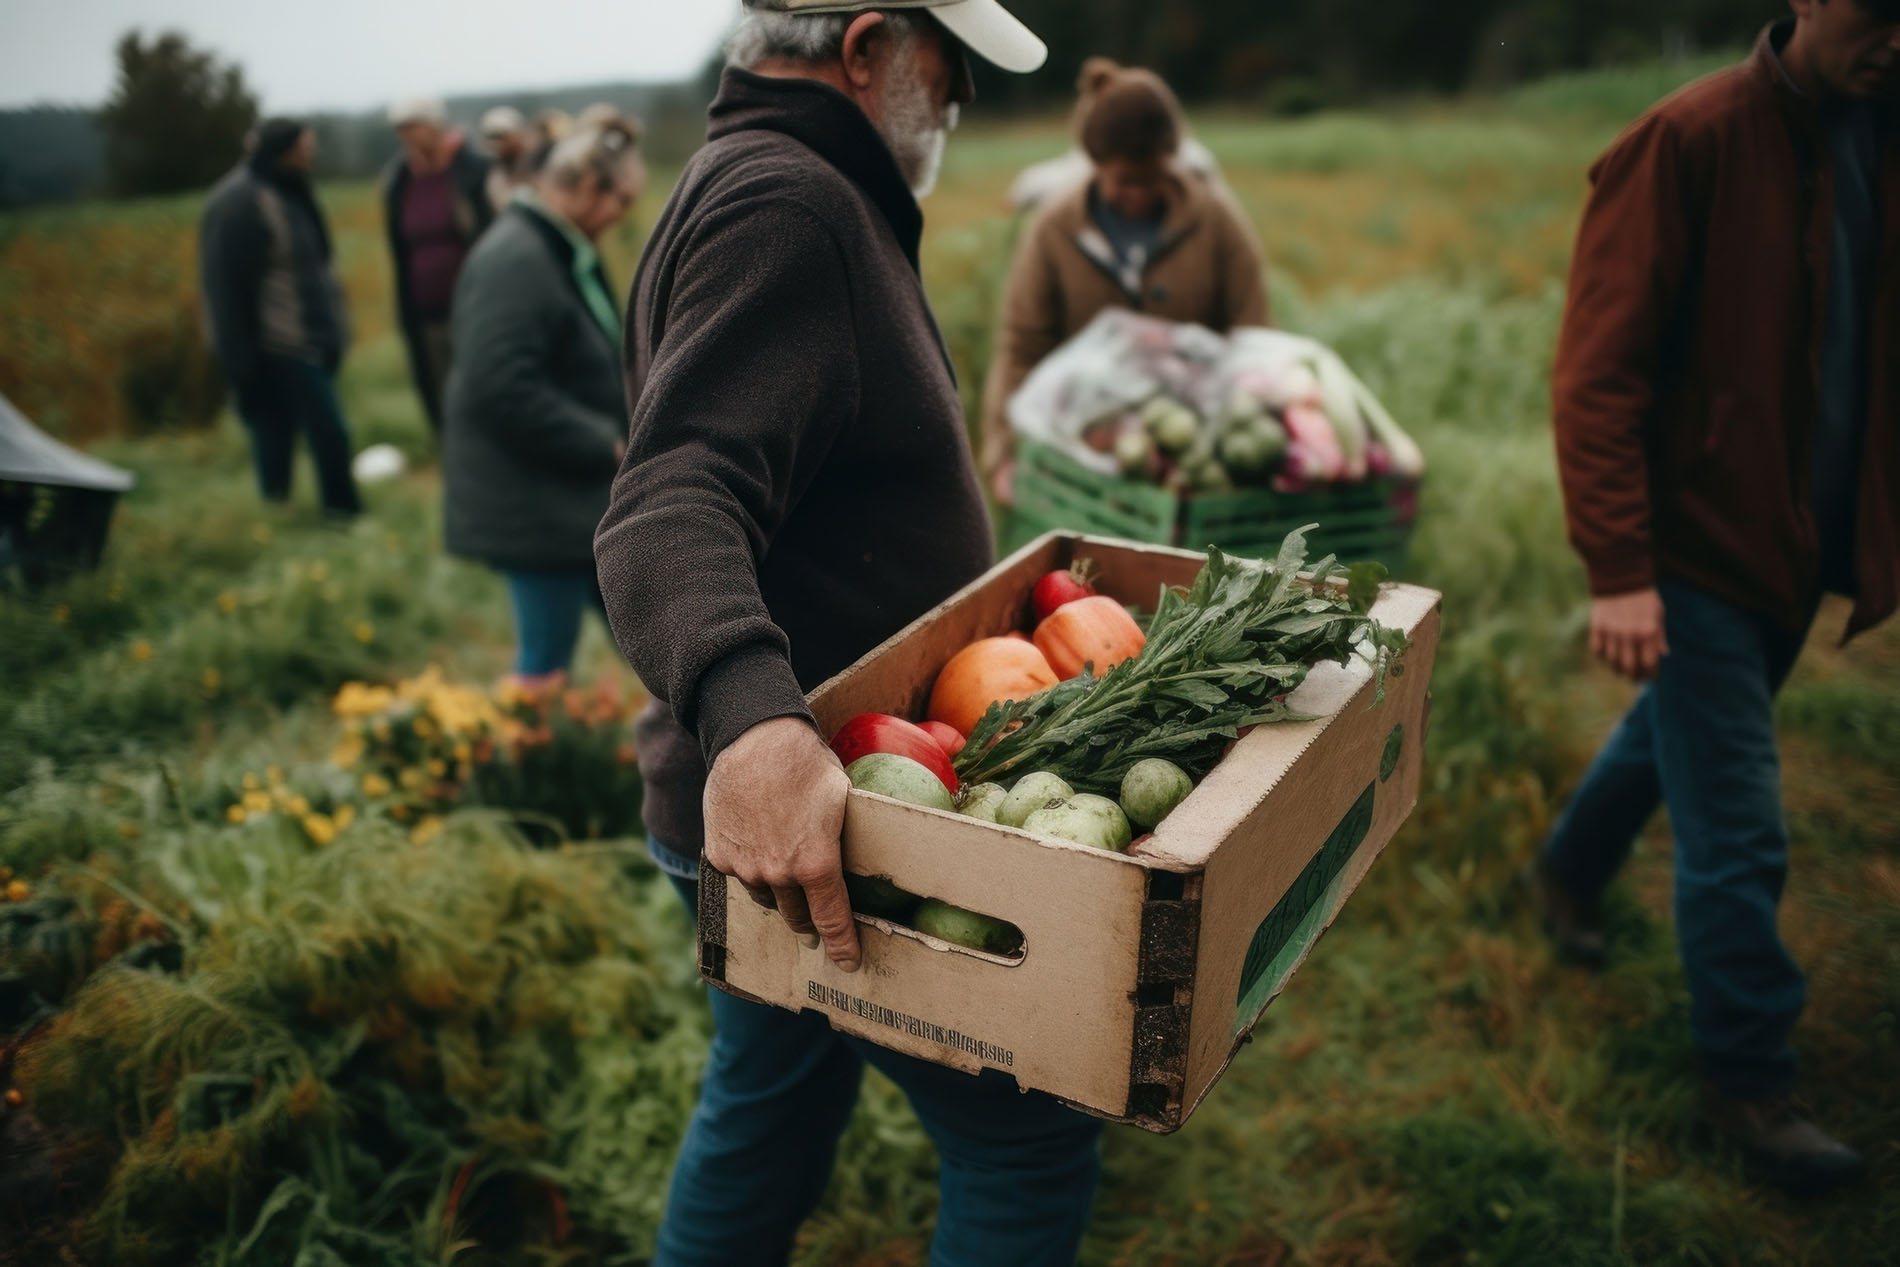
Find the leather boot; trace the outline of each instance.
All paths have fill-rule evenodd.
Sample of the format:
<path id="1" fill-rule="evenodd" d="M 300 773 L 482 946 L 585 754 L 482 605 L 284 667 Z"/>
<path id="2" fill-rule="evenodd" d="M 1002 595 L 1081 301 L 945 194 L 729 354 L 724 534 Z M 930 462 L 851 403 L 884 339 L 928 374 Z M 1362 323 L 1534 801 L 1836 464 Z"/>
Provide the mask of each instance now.
<path id="1" fill-rule="evenodd" d="M 1700 1116 L 1705 1125 L 1740 1149 L 1751 1168 L 1773 1184 L 1794 1195 L 1809 1196 L 1822 1194 L 1858 1180 L 1865 1173 L 1865 1162 L 1859 1153 L 1831 1136 L 1807 1119 L 1799 1103 L 1790 1095 L 1760 1100 L 1741 1100 L 1726 1095 L 1705 1082 L 1702 1089 Z"/>
<path id="2" fill-rule="evenodd" d="M 1602 967 L 1606 958 L 1606 946 L 1597 903 L 1576 901 L 1549 873 L 1540 858 L 1524 866 L 1519 878 L 1546 932 L 1555 944 L 1562 957 L 1593 967 Z"/>

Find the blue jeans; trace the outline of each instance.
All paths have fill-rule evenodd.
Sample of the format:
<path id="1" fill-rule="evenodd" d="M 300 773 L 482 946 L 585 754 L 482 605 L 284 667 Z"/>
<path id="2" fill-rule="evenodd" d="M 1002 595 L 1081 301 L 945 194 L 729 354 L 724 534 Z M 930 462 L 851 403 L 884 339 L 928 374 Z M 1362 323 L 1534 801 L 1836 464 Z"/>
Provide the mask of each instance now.
<path id="1" fill-rule="evenodd" d="M 583 618 L 588 609 L 604 610 L 595 570 L 591 568 L 554 571 L 509 571 L 504 573 L 515 618 L 518 648 L 515 673 L 524 677 L 543 677 L 569 668 L 580 636 Z"/>
<path id="2" fill-rule="evenodd" d="M 863 1067 L 868 1062 L 902 1088 L 940 1155 L 940 1211 L 929 1260 L 931 1267 L 1060 1267 L 1074 1262 L 1087 1225 L 1100 1170 L 1100 1123 L 1037 1093 L 1023 1094 L 1002 1074 L 971 1076 L 840 1035 L 818 1013 L 792 1012 L 747 1002 L 710 989 L 715 1032 L 699 1098 L 677 1161 L 653 1267 L 776 1267 L 787 1262 L 797 1230 L 817 1205 L 829 1180 L 838 1140 L 855 1106 Z M 656 844 L 652 851 L 691 910 L 697 910 L 697 884 L 683 876 L 692 862 Z"/>
<path id="3" fill-rule="evenodd" d="M 1629 856 L 1636 836 L 1661 803 L 1666 804 L 1675 837 L 1675 922 L 1691 999 L 1691 1033 L 1701 1073 L 1718 1089 L 1739 1099 L 1768 1098 L 1792 1091 L 1795 1070 L 1789 1037 L 1804 1003 L 1804 979 L 1777 935 L 1776 914 L 1787 871 L 1789 840 L 1782 808 L 1772 701 L 1796 662 L 1805 638 L 1688 586 L 1666 581 L 1660 584 L 1670 655 L 1598 756 L 1544 848 L 1543 861 L 1552 878 L 1577 900 L 1594 901 Z"/>
<path id="4" fill-rule="evenodd" d="M 319 366 L 284 357 L 264 355 L 249 381 L 237 391 L 238 410 L 251 435 L 254 464 L 261 492 L 266 501 L 283 502 L 290 497 L 296 441 L 300 432 L 308 439 L 323 507 L 334 514 L 354 515 L 362 509 L 352 472 L 351 442 L 330 371 Z"/>

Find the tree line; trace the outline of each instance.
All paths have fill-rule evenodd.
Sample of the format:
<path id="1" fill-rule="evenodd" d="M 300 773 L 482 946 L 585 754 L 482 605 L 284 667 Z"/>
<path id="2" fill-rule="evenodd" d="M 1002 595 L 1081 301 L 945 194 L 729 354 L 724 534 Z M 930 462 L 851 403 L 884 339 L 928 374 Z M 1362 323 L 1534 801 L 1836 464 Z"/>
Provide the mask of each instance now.
<path id="1" fill-rule="evenodd" d="M 1099 53 L 1158 70 L 1191 103 L 1222 102 L 1288 115 L 1392 95 L 1496 89 L 1561 70 L 1639 61 L 1746 43 L 1763 23 L 1787 12 L 1786 0 L 1473 0 L 1450 5 L 1434 0 L 1204 0 L 1158 4 L 1143 0 L 1012 0 L 1013 7 L 1058 53 L 1037 75 L 1021 78 L 983 73 L 981 111 L 1046 105 L 1069 97 L 1082 59 Z M 86 195 L 139 196 L 202 189 L 237 160 L 260 106 L 241 70 L 191 46 L 181 35 L 130 33 L 117 46 L 118 77 L 110 98 L 98 112 L 50 108 L 0 112 L 0 207 Z M 660 161 L 682 158 L 698 142 L 703 107 L 716 81 L 716 63 L 696 77 L 671 85 L 608 84 L 557 91 L 457 98 L 448 103 L 453 118 L 471 125 L 490 105 L 510 103 L 530 114 L 549 107 L 573 111 L 603 99 L 646 120 L 650 145 Z M 323 177 L 366 177 L 381 169 L 395 153 L 395 141 L 378 112 L 316 116 Z"/>

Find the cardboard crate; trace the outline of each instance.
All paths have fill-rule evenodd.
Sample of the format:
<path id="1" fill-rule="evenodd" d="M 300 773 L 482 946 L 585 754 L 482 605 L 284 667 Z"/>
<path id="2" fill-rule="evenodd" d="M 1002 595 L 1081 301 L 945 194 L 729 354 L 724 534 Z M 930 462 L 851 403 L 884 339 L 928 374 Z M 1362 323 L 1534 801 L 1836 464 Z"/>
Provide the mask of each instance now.
<path id="1" fill-rule="evenodd" d="M 702 867 L 699 921 L 701 974 L 734 995 L 796 1010 L 816 1010 L 839 1030 L 924 1059 L 972 1071 L 994 1068 L 1091 1114 L 1161 1132 L 1177 1129 L 1199 1104 L 1417 802 L 1441 599 L 1429 590 L 1391 584 L 1375 609 L 1380 620 L 1408 631 L 1413 645 L 1379 705 L 1368 676 L 1326 665 L 1312 674 L 1297 701 L 1322 720 L 1263 727 L 1246 736 L 1146 843 L 1126 855 L 1089 849 L 856 791 L 849 795 L 844 832 L 846 868 L 1013 923 L 1024 933 L 1022 953 L 1007 959 L 958 947 L 861 915 L 861 970 L 846 975 L 720 874 Z M 1101 591 L 1150 610 L 1163 584 L 1186 585 L 1198 573 L 1201 555 L 1073 535 L 1050 535 L 1024 549 L 813 693 L 809 702 L 827 734 L 861 712 L 920 716 L 939 668 L 968 642 L 1022 627 L 1035 579 L 1084 555 L 1097 561 Z"/>
<path id="2" fill-rule="evenodd" d="M 1101 474 L 1054 448 L 1019 436 L 1011 542 L 1018 545 L 1051 531 L 1080 532 L 1198 550 L 1214 545 L 1234 555 L 1272 557 L 1288 533 L 1313 522 L 1322 526 L 1311 538 L 1314 559 L 1332 552 L 1348 562 L 1378 561 L 1397 572 L 1403 569 L 1417 515 L 1418 487 L 1415 482 L 1381 479 L 1293 494 L 1260 489 L 1184 497 L 1164 488 Z"/>

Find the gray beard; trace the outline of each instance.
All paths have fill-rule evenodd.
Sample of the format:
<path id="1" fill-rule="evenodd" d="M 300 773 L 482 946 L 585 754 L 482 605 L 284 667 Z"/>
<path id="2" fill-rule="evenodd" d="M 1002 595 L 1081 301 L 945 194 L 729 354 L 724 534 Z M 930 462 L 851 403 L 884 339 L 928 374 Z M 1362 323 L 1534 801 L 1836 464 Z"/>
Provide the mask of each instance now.
<path id="1" fill-rule="evenodd" d="M 921 201 L 935 189 L 947 147 L 948 133 L 956 127 L 960 111 L 954 103 L 941 116 L 927 98 L 917 80 L 905 77 L 896 80 L 886 94 L 878 130 L 895 158 L 900 172 L 914 196 Z"/>

